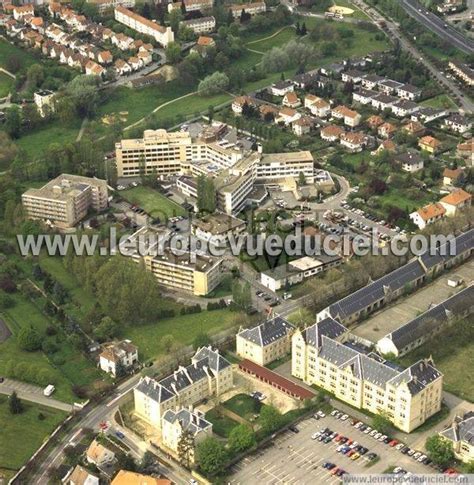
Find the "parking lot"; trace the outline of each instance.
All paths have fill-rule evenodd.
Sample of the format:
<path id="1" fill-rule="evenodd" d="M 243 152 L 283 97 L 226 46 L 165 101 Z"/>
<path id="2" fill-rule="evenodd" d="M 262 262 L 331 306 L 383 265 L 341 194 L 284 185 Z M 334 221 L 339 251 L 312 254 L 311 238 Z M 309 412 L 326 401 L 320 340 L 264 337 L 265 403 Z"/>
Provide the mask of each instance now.
<path id="1" fill-rule="evenodd" d="M 230 483 L 237 485 L 250 483 L 271 484 L 303 484 L 326 483 L 331 484 L 340 483 L 342 479 L 323 467 L 324 463 L 329 462 L 334 464 L 349 474 L 382 473 L 392 466 L 399 466 L 410 473 L 434 473 L 433 469 L 420 463 L 386 444 L 378 441 L 353 427 L 349 419 L 342 421 L 331 416 L 320 419 L 309 418 L 297 424 L 298 433 L 288 430 L 274 439 L 272 445 L 248 456 L 232 468 L 233 474 L 230 478 Z M 367 453 L 354 460 L 336 451 L 340 444 L 333 441 L 326 443 L 311 439 L 314 433 L 328 427 L 334 433 L 339 433 L 368 449 Z M 371 465 L 367 457 L 370 453 L 376 453 L 380 459 L 376 459 Z"/>

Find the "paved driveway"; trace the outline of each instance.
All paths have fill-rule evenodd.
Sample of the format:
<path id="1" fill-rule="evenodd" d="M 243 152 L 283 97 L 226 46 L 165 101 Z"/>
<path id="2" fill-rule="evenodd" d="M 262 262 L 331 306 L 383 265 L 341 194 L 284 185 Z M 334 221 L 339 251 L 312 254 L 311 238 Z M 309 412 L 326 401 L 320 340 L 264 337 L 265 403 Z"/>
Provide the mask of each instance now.
<path id="1" fill-rule="evenodd" d="M 15 390 L 19 398 L 42 405 L 68 412 L 73 412 L 73 406 L 71 405 L 43 395 L 43 389 L 37 386 L 6 378 L 3 383 L 0 384 L 0 393 L 2 394 L 11 395 Z"/>

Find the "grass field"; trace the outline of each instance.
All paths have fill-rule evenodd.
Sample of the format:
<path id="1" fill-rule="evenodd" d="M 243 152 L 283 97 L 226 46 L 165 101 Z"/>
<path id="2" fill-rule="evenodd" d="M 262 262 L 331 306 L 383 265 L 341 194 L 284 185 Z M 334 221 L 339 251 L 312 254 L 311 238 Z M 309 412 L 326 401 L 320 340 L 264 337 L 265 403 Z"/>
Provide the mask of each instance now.
<path id="1" fill-rule="evenodd" d="M 141 357 L 144 360 L 158 357 L 164 353 L 160 346 L 160 341 L 163 336 L 168 335 L 172 335 L 176 341 L 186 345 L 191 344 L 196 336 L 201 333 L 213 334 L 237 324 L 238 314 L 226 309 L 212 311 L 204 311 L 200 313 L 185 315 L 181 315 L 171 318 L 164 319 L 152 324 L 137 326 L 131 326 L 125 329 L 124 333 L 124 337 L 132 340 L 134 344 L 138 346 Z"/>
<path id="2" fill-rule="evenodd" d="M 351 2 L 348 0 L 333 0 L 335 1 L 333 3 L 337 6 L 346 7 L 351 9 L 355 11 L 352 14 L 347 16 L 347 18 L 352 18 L 360 20 L 370 20 L 370 18 L 361 10 Z"/>
<path id="3" fill-rule="evenodd" d="M 474 327 L 471 322 L 466 321 L 464 325 L 465 331 L 459 331 L 459 322 L 441 332 L 436 338 L 431 340 L 402 358 L 400 363 L 407 366 L 417 361 L 422 358 L 432 356 L 437 369 L 443 373 L 444 377 L 443 389 L 456 395 L 461 398 L 474 403 L 474 380 L 467 377 L 466 368 L 472 360 L 474 353 Z"/>
<path id="4" fill-rule="evenodd" d="M 246 47 L 260 52 L 264 52 L 269 50 L 274 47 L 279 47 L 287 43 L 292 39 L 296 38 L 296 31 L 292 26 L 288 26 L 280 31 L 276 35 L 272 34 L 267 35 L 260 40 L 258 38 L 247 42 Z"/>
<path id="5" fill-rule="evenodd" d="M 443 94 L 438 95 L 438 96 L 425 100 L 420 103 L 423 106 L 431 107 L 435 108 L 439 108 L 456 109 L 457 105 L 449 95 Z"/>
<path id="6" fill-rule="evenodd" d="M 8 398 L 0 394 L 0 478 L 2 474 L 2 468 L 14 474 L 13 470 L 18 470 L 31 456 L 39 447 L 47 437 L 66 416 L 66 413 L 61 411 L 36 405 L 23 401 L 24 409 L 23 413 L 16 415 L 10 414 L 8 407 Z M 43 414 L 45 419 L 41 420 L 37 418 L 39 413 Z"/>
<path id="7" fill-rule="evenodd" d="M 182 207 L 152 188 L 143 186 L 139 186 L 123 191 L 119 194 L 130 202 L 130 203 L 138 205 L 153 217 L 158 217 L 162 219 L 183 215 L 185 215 L 185 211 Z"/>
<path id="8" fill-rule="evenodd" d="M 250 395 L 244 394 L 237 394 L 225 402 L 223 406 L 248 421 L 252 421 L 254 416 L 260 412 L 255 407 L 255 401 Z"/>
<path id="9" fill-rule="evenodd" d="M 13 55 L 17 56 L 20 60 L 22 64 L 22 67 L 27 67 L 36 62 L 37 61 L 32 54 L 25 50 L 17 47 L 2 39 L 0 39 L 0 67 L 6 67 L 6 62 L 8 58 Z"/>
<path id="10" fill-rule="evenodd" d="M 17 140 L 17 145 L 24 150 L 30 157 L 35 158 L 41 155 L 44 150 L 48 148 L 51 144 L 56 143 L 63 145 L 74 142 L 79 132 L 82 121 L 79 119 L 72 125 L 65 126 L 59 121 L 54 121 L 39 129 L 29 133 Z"/>
<path id="11" fill-rule="evenodd" d="M 239 423 L 224 415 L 219 414 L 215 409 L 211 409 L 211 410 L 207 412 L 205 416 L 208 421 L 212 423 L 213 427 L 213 432 L 222 437 L 228 438 L 230 433 Z"/>
<path id="12" fill-rule="evenodd" d="M 10 92 L 13 86 L 14 81 L 11 77 L 7 75 L 2 72 L 0 72 L 0 98 L 6 97 Z"/>

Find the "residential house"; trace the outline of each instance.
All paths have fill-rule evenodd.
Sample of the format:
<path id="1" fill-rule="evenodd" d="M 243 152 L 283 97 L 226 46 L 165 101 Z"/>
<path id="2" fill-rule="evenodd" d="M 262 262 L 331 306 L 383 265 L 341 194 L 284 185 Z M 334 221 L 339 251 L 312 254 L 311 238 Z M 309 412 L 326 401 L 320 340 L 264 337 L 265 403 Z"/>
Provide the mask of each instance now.
<path id="1" fill-rule="evenodd" d="M 99 356 L 99 365 L 102 370 L 116 377 L 118 375 L 132 367 L 138 360 L 138 348 L 128 340 L 125 340 L 120 342 L 107 344 L 103 346 L 103 350 Z"/>
<path id="2" fill-rule="evenodd" d="M 296 75 L 292 80 L 295 86 L 301 89 L 308 89 L 312 87 L 324 87 L 325 83 L 321 78 L 316 70 Z"/>
<path id="3" fill-rule="evenodd" d="M 418 100 L 421 96 L 422 92 L 422 89 L 414 86 L 410 84 L 403 84 L 403 85 L 397 88 L 397 94 L 400 98 L 412 101 Z"/>
<path id="4" fill-rule="evenodd" d="M 472 167 L 474 159 L 474 139 L 472 138 L 466 142 L 459 143 L 457 146 L 456 155 L 457 156 L 466 160 L 466 164 L 468 167 Z"/>
<path id="5" fill-rule="evenodd" d="M 100 64 L 104 64 L 107 65 L 112 63 L 113 61 L 113 55 L 109 52 L 111 51 L 105 50 L 107 51 L 102 51 L 98 53 L 97 59 Z"/>
<path id="6" fill-rule="evenodd" d="M 272 95 L 277 96 L 283 96 L 288 93 L 294 91 L 294 85 L 289 81 L 279 81 L 271 86 L 270 90 Z"/>
<path id="7" fill-rule="evenodd" d="M 112 44 L 117 46 L 117 48 L 123 51 L 129 50 L 134 41 L 132 38 L 122 33 L 113 33 L 110 39 Z"/>
<path id="8" fill-rule="evenodd" d="M 377 132 L 380 137 L 385 138 L 390 138 L 396 133 L 397 129 L 394 125 L 388 122 L 386 122 L 381 125 L 378 128 Z"/>
<path id="9" fill-rule="evenodd" d="M 138 57 L 132 56 L 127 60 L 129 65 L 132 70 L 133 71 L 137 71 L 141 69 L 142 67 L 142 63 L 140 59 Z"/>
<path id="10" fill-rule="evenodd" d="M 442 438 L 452 443 L 452 445 L 456 458 L 467 464 L 474 462 L 474 411 L 470 411 L 461 416 L 455 416 L 452 425 L 439 433 Z"/>
<path id="11" fill-rule="evenodd" d="M 425 136 L 421 138 L 420 138 L 418 142 L 418 147 L 419 145 L 420 149 L 426 151 L 431 154 L 435 154 L 436 153 L 440 150 L 441 146 L 441 142 L 437 139 L 431 136 Z"/>
<path id="12" fill-rule="evenodd" d="M 402 127 L 402 130 L 406 132 L 408 134 L 417 137 L 423 136 L 426 130 L 426 129 L 420 122 L 416 121 L 410 121 Z"/>
<path id="13" fill-rule="evenodd" d="M 424 162 L 422 157 L 416 152 L 409 151 L 399 155 L 394 159 L 398 162 L 401 167 L 401 169 L 407 172 L 412 173 L 416 172 L 424 168 Z"/>
<path id="14" fill-rule="evenodd" d="M 398 102 L 398 98 L 397 98 L 393 96 L 382 93 L 376 96 L 371 100 L 371 104 L 373 108 L 383 111 L 384 110 L 391 110 L 393 105 L 397 102 Z"/>
<path id="15" fill-rule="evenodd" d="M 321 138 L 326 141 L 330 142 L 334 142 L 339 140 L 341 136 L 345 133 L 345 130 L 341 127 L 337 125 L 329 125 L 321 129 L 320 134 Z"/>
<path id="16" fill-rule="evenodd" d="M 457 77 L 469 86 L 474 86 L 474 70 L 468 65 L 459 61 L 455 60 L 449 60 L 449 67 Z"/>
<path id="17" fill-rule="evenodd" d="M 417 227 L 422 230 L 428 225 L 434 223 L 438 221 L 444 217 L 446 213 L 446 209 L 439 203 L 433 203 L 425 206 L 415 211 L 409 215 L 410 218 Z"/>
<path id="18" fill-rule="evenodd" d="M 456 11 L 463 8 L 464 4 L 464 0 L 443 0 L 442 3 L 437 5 L 437 11 L 443 14 L 448 14 Z"/>
<path id="19" fill-rule="evenodd" d="M 172 485 L 171 479 L 163 478 L 156 478 L 156 477 L 126 470 L 120 470 L 111 482 L 111 485 Z"/>
<path id="20" fill-rule="evenodd" d="M 350 109 L 345 106 L 340 105 L 333 109 L 332 109 L 331 113 L 332 117 L 338 119 L 342 119 L 345 125 L 351 127 L 355 127 L 359 125 L 361 120 L 361 115 L 356 111 Z"/>
<path id="21" fill-rule="evenodd" d="M 265 104 L 261 104 L 258 108 L 260 114 L 262 118 L 266 121 L 271 119 L 275 119 L 278 115 L 279 111 L 278 108 L 275 107 L 271 105 Z"/>
<path id="22" fill-rule="evenodd" d="M 441 199 L 440 198 L 440 202 L 446 210 L 446 215 L 449 217 L 457 215 L 459 211 L 467 207 L 471 207 L 472 195 L 460 188 L 459 188 L 452 191 L 452 192 Z"/>
<path id="23" fill-rule="evenodd" d="M 427 107 L 420 107 L 418 111 L 417 111 L 411 115 L 411 120 L 420 122 L 427 123 L 443 117 L 448 116 L 449 112 L 446 109 Z"/>
<path id="24" fill-rule="evenodd" d="M 464 171 L 460 168 L 459 167 L 455 169 L 445 168 L 442 175 L 443 177 L 443 185 L 446 186 L 453 186 L 461 180 L 463 179 L 464 175 Z"/>
<path id="25" fill-rule="evenodd" d="M 246 95 L 235 97 L 232 103 L 232 111 L 236 114 L 241 115 L 244 108 L 246 104 L 248 106 L 256 107 L 257 104 L 254 99 L 249 96 Z"/>
<path id="26" fill-rule="evenodd" d="M 399 101 L 392 105 L 392 111 L 395 116 L 402 118 L 406 117 L 414 113 L 419 110 L 419 106 L 415 102 L 403 99 Z"/>
<path id="27" fill-rule="evenodd" d="M 382 77 L 374 74 L 371 74 L 364 76 L 361 81 L 362 87 L 369 90 L 373 90 L 378 86 L 379 82 L 383 81 L 385 79 Z"/>
<path id="28" fill-rule="evenodd" d="M 298 136 L 302 136 L 306 135 L 310 133 L 315 124 L 315 120 L 312 118 L 307 116 L 303 116 L 292 123 L 292 129 L 294 133 Z"/>
<path id="29" fill-rule="evenodd" d="M 370 129 L 376 129 L 381 125 L 384 123 L 384 119 L 377 115 L 371 115 L 366 121 L 367 124 Z"/>
<path id="30" fill-rule="evenodd" d="M 287 355 L 291 350 L 291 337 L 295 329 L 293 325 L 285 319 L 279 316 L 277 316 L 254 327 L 243 329 L 242 326 L 236 336 L 236 352 L 239 357 L 250 360 L 260 365 L 264 366 Z"/>
<path id="31" fill-rule="evenodd" d="M 85 68 L 85 73 L 88 75 L 100 76 L 101 78 L 106 72 L 106 70 L 101 66 L 95 62 L 91 60 L 86 63 Z"/>
<path id="32" fill-rule="evenodd" d="M 114 64 L 115 69 L 118 75 L 120 76 L 128 74 L 132 72 L 132 68 L 130 67 L 128 63 L 121 59 L 117 59 Z"/>
<path id="33" fill-rule="evenodd" d="M 396 94 L 399 88 L 403 86 L 403 84 L 397 81 L 396 81 L 389 79 L 385 79 L 387 80 L 383 80 L 378 83 L 378 87 L 379 91 L 383 93 L 388 95 L 392 95 Z"/>
<path id="34" fill-rule="evenodd" d="M 312 114 L 321 118 L 325 118 L 329 115 L 330 111 L 330 104 L 323 99 L 317 96 L 311 94 L 305 95 L 304 106 L 305 108 L 309 109 Z"/>
<path id="35" fill-rule="evenodd" d="M 384 150 L 392 153 L 396 151 L 396 146 L 392 140 L 384 140 L 378 147 L 375 151 L 371 152 L 371 155 L 378 155 Z"/>
<path id="36" fill-rule="evenodd" d="M 107 448 L 96 440 L 94 440 L 89 447 L 86 452 L 86 458 L 88 462 L 95 465 L 99 468 L 111 463 L 115 460 L 115 453 Z"/>
<path id="37" fill-rule="evenodd" d="M 13 16 L 15 20 L 19 20 L 24 18 L 28 16 L 34 16 L 34 7 L 31 3 L 26 5 L 18 6 L 14 6 L 13 11 Z"/>
<path id="38" fill-rule="evenodd" d="M 300 106 L 301 105 L 301 101 L 300 100 L 295 92 L 289 92 L 284 95 L 282 103 L 285 106 L 292 108 L 296 108 Z"/>
<path id="39" fill-rule="evenodd" d="M 285 125 L 289 125 L 298 119 L 302 116 L 299 112 L 292 108 L 284 107 L 279 110 L 278 114 L 275 119 L 276 124 L 277 123 L 284 123 Z"/>
<path id="40" fill-rule="evenodd" d="M 355 70 L 349 70 L 347 71 L 342 73 L 342 81 L 348 83 L 357 84 L 361 83 L 362 79 L 364 75 L 361 71 Z"/>
<path id="41" fill-rule="evenodd" d="M 176 411 L 172 410 L 168 410 L 163 414 L 161 432 L 162 442 L 164 446 L 172 451 L 177 456 L 179 452 L 179 446 L 182 435 L 186 433 L 192 436 L 193 445 L 189 451 L 188 459 L 191 464 L 195 462 L 195 449 L 196 445 L 203 440 L 212 436 L 212 423 L 206 420 L 203 412 L 197 410 L 193 411 L 183 408 Z"/>
<path id="42" fill-rule="evenodd" d="M 472 122 L 465 117 L 461 115 L 456 113 L 445 119 L 445 127 L 451 130 L 461 134 L 468 132 L 472 129 Z"/>
<path id="43" fill-rule="evenodd" d="M 80 465 L 76 465 L 72 472 L 66 476 L 62 483 L 69 485 L 99 485 L 99 478 Z"/>
<path id="44" fill-rule="evenodd" d="M 138 58 L 142 65 L 143 66 L 149 65 L 152 61 L 152 55 L 149 51 L 145 50 L 141 50 L 137 53 L 136 57 Z"/>
<path id="45" fill-rule="evenodd" d="M 345 133 L 341 133 L 340 140 L 341 145 L 347 148 L 352 152 L 360 152 L 367 143 L 367 138 L 365 134 L 361 132 L 349 132 Z"/>
<path id="46" fill-rule="evenodd" d="M 41 117 L 45 117 L 48 112 L 52 112 L 54 109 L 54 97 L 55 93 L 51 91 L 47 90 L 41 90 L 34 93 L 34 101 L 37 107 L 38 112 Z"/>
<path id="47" fill-rule="evenodd" d="M 379 95 L 380 94 L 376 91 L 364 89 L 360 89 L 358 90 L 353 92 L 353 101 L 365 105 L 371 104 L 373 99 Z"/>

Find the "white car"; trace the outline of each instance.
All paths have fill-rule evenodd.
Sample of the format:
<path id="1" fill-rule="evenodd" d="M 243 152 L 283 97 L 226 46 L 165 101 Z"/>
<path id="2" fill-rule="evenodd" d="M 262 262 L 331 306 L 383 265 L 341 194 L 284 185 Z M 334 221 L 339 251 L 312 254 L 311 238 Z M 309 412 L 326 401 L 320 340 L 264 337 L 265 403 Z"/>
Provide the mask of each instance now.
<path id="1" fill-rule="evenodd" d="M 343 445 L 338 446 L 336 449 L 337 452 L 339 452 L 344 448 L 345 448 L 346 445 L 343 444 Z"/>
<path id="2" fill-rule="evenodd" d="M 360 421 L 358 422 L 354 425 L 355 428 L 358 429 L 364 424 Z"/>
<path id="3" fill-rule="evenodd" d="M 409 451 L 407 453 L 408 456 L 413 456 L 415 452 L 415 450 L 411 449 L 409 449 Z"/>
<path id="4" fill-rule="evenodd" d="M 374 436 L 378 434 L 378 431 L 374 429 L 374 431 L 373 429 L 370 433 L 370 436 L 374 437 Z"/>
<path id="5" fill-rule="evenodd" d="M 326 414 L 324 413 L 320 410 L 316 413 L 320 418 L 322 418 L 326 417 Z"/>
<path id="6" fill-rule="evenodd" d="M 404 448 L 405 444 L 403 443 L 399 443 L 399 444 L 395 446 L 395 449 L 399 451 L 400 450 L 403 448 Z"/>
<path id="7" fill-rule="evenodd" d="M 422 454 L 421 452 L 416 452 L 413 456 L 414 459 L 418 460 L 419 457 L 423 455 Z"/>
<path id="8" fill-rule="evenodd" d="M 352 449 L 356 448 L 359 444 L 359 443 L 355 441 L 348 447 L 351 449 Z"/>
<path id="9" fill-rule="evenodd" d="M 343 421 L 347 420 L 349 416 L 346 414 L 343 415 L 339 418 Z"/>
<path id="10" fill-rule="evenodd" d="M 423 462 L 427 457 L 427 456 L 423 454 L 416 460 L 419 462 Z"/>
<path id="11" fill-rule="evenodd" d="M 378 440 L 382 442 L 387 438 L 387 435 L 383 435 L 379 437 Z"/>
<path id="12" fill-rule="evenodd" d="M 378 440 L 382 437 L 382 433 L 375 433 L 377 434 L 373 435 L 374 439 Z"/>
<path id="13" fill-rule="evenodd" d="M 321 432 L 317 431 L 319 432 L 317 432 L 313 434 L 312 434 L 311 438 L 314 440 L 315 440 L 321 436 Z"/>
<path id="14" fill-rule="evenodd" d="M 336 416 L 336 415 L 338 412 L 339 411 L 335 409 L 335 411 L 334 409 L 331 413 L 331 416 Z"/>
<path id="15" fill-rule="evenodd" d="M 363 431 L 364 433 L 365 434 L 369 434 L 372 430 L 372 428 L 368 427 Z"/>

